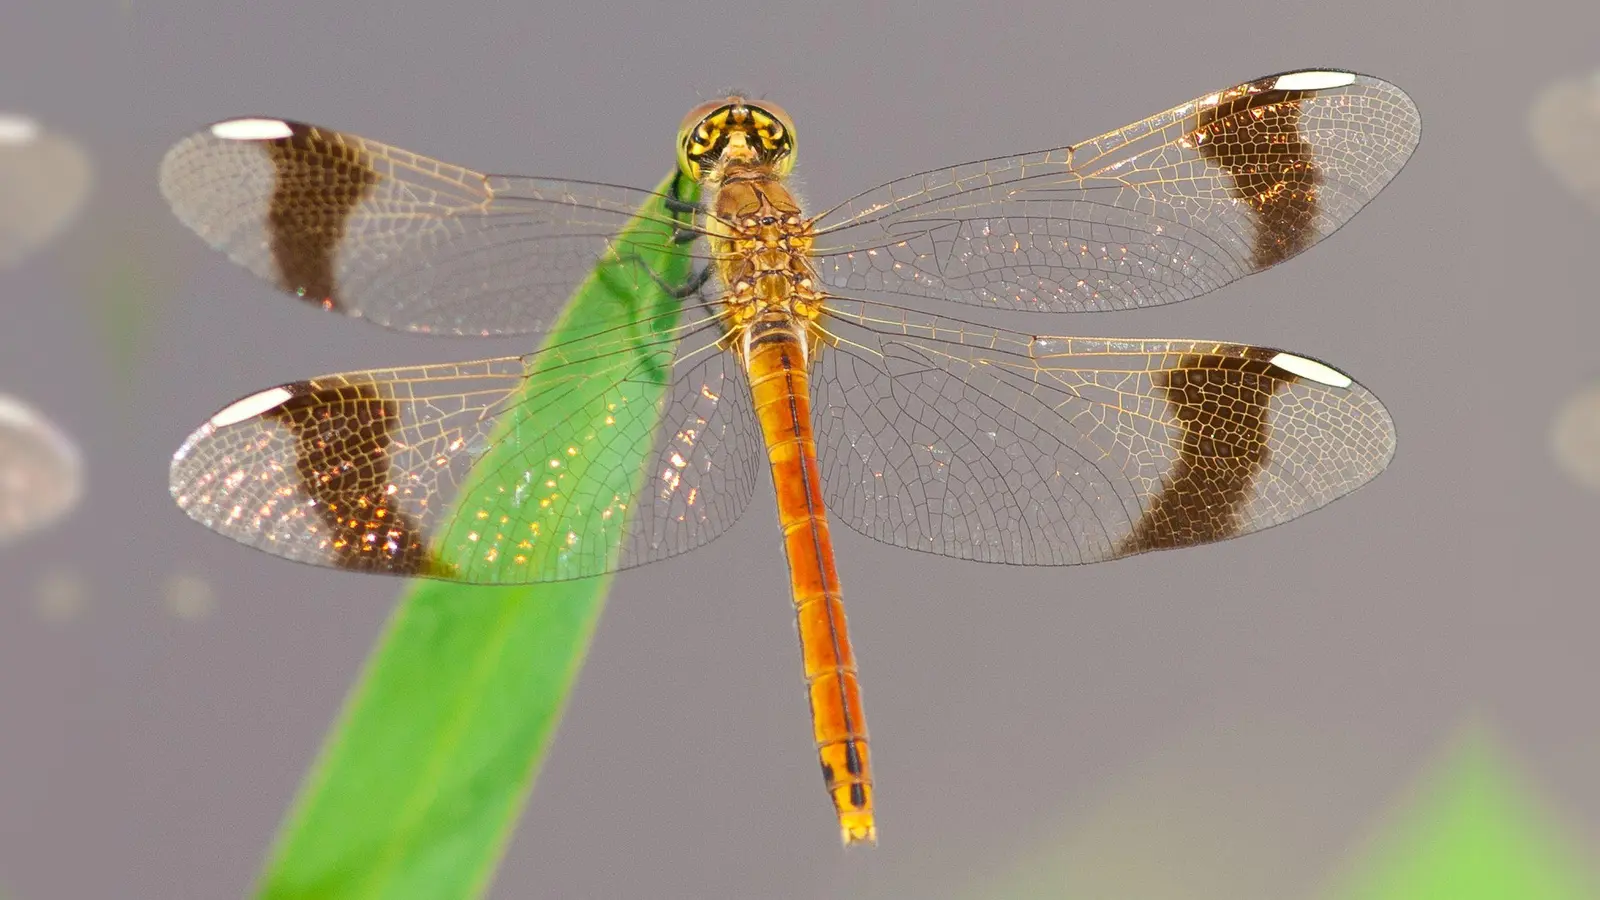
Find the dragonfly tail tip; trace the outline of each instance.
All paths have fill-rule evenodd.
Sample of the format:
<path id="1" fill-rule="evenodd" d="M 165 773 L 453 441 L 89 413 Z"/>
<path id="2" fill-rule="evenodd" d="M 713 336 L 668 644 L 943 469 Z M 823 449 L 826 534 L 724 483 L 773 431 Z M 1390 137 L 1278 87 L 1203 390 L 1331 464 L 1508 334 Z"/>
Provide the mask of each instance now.
<path id="1" fill-rule="evenodd" d="M 843 847 L 848 848 L 859 846 L 875 846 L 877 842 L 877 832 L 875 824 L 869 817 L 863 821 L 856 818 L 852 818 L 841 822 L 841 836 Z"/>

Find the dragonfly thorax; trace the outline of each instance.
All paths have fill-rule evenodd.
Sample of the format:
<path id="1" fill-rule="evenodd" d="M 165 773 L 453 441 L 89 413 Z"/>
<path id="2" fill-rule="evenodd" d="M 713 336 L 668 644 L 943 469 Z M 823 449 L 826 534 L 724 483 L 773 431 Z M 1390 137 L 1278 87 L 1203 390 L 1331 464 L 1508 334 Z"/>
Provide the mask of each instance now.
<path id="1" fill-rule="evenodd" d="M 731 285 L 738 279 L 773 271 L 809 273 L 807 262 L 813 242 L 811 223 L 801 216 L 799 205 L 777 178 L 768 175 L 727 182 L 716 188 L 706 229 L 725 284 Z"/>
<path id="2" fill-rule="evenodd" d="M 730 282 L 721 307 L 721 314 L 729 333 L 736 333 L 749 329 L 759 322 L 779 319 L 787 321 L 804 331 L 809 330 L 821 316 L 824 297 L 816 288 L 809 274 L 785 271 L 766 271 Z"/>
<path id="3" fill-rule="evenodd" d="M 725 290 L 723 309 L 724 320 L 732 332 L 747 328 L 758 319 L 785 317 L 804 329 L 821 315 L 823 296 L 816 286 L 810 256 L 813 242 L 812 223 L 801 215 L 799 205 L 774 173 L 749 173 L 716 186 L 706 228 L 716 271 Z"/>

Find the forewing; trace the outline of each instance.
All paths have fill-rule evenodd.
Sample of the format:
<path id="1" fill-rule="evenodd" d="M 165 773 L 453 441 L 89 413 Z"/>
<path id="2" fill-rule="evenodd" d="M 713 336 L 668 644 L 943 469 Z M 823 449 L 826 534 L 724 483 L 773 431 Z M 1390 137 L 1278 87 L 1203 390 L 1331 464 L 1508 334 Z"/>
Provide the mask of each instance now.
<path id="1" fill-rule="evenodd" d="M 683 553 L 716 537 L 737 519 L 752 493 L 759 447 L 739 369 L 728 354 L 707 346 L 716 335 L 712 322 L 707 320 L 655 336 L 610 333 L 551 347 L 526 357 L 333 375 L 265 390 L 226 407 L 188 438 L 173 458 L 170 490 L 189 517 L 237 541 L 296 561 L 342 569 L 490 584 L 524 583 L 586 577 Z M 637 449 L 642 434 L 650 451 Z"/>
<path id="2" fill-rule="evenodd" d="M 160 168 L 160 188 L 180 220 L 205 240 L 254 273 L 307 302 L 401 330 L 460 335 L 513 334 L 546 331 L 575 287 L 608 254 L 691 254 L 691 246 L 640 230 L 623 239 L 617 235 L 645 202 L 661 199 L 653 192 L 611 185 L 478 173 L 351 134 L 277 119 L 240 119 L 219 123 L 180 142 L 168 152 Z M 685 229 L 693 225 L 687 208 L 679 216 Z M 639 266 L 635 278 L 650 274 Z"/>
<path id="3" fill-rule="evenodd" d="M 1191 298 L 1292 257 L 1338 229 L 1394 177 L 1412 153 L 1421 132 L 1417 110 L 1400 88 L 1369 76 L 1327 71 L 1303 71 L 1270 76 L 1204 96 L 1107 134 L 1067 147 L 937 169 L 900 179 L 853 198 L 821 219 L 815 268 L 826 287 L 854 294 L 873 291 L 1012 310 L 1070 312 L 1148 307 Z"/>
<path id="4" fill-rule="evenodd" d="M 832 517 L 870 537 L 890 544 L 964 559 L 1034 565 L 1080 564 L 1226 539 L 1280 524 L 1353 491 L 1382 471 L 1395 451 L 1392 422 L 1376 396 L 1315 360 L 1262 347 L 1190 340 L 1125 340 L 1035 336 L 858 301 L 838 301 L 826 326 L 833 340 L 818 353 L 814 413 L 826 503 Z"/>

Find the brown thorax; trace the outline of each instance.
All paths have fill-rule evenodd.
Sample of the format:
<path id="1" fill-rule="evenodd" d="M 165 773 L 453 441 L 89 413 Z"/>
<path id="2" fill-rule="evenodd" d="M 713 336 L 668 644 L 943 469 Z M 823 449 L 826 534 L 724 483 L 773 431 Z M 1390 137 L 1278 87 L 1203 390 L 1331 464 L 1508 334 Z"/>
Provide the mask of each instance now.
<path id="1" fill-rule="evenodd" d="M 812 223 L 782 182 L 792 167 L 793 131 L 786 114 L 776 107 L 748 105 L 742 98 L 733 97 L 703 105 L 686 117 L 680 145 L 680 160 L 686 173 L 699 177 L 710 199 L 706 225 L 716 273 L 725 287 L 722 314 L 731 344 L 738 346 L 757 323 L 771 326 L 784 319 L 807 335 L 808 350 L 815 346 L 817 335 L 813 325 L 822 312 L 823 295 L 817 288 L 809 257 L 813 243 Z"/>

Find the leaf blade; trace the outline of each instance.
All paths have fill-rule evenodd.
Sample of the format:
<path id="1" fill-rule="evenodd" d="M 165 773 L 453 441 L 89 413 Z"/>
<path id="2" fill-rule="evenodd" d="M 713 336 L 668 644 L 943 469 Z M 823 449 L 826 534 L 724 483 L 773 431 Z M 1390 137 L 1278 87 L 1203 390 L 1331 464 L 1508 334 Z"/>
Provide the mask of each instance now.
<path id="1" fill-rule="evenodd" d="M 489 588 L 426 580 L 409 586 L 283 824 L 257 886 L 261 898 L 476 897 L 487 888 L 553 735 L 600 616 L 610 577 L 537 585 Z M 662 285 L 685 282 L 690 272 L 686 255 L 644 252 L 643 259 L 604 259 L 576 293 L 544 345 L 562 342 L 627 304 L 642 318 L 675 314 L 678 302 Z M 522 433 L 531 434 L 586 411 L 559 404 L 544 404 L 538 417 L 508 416 L 506 453 Z M 623 236 L 647 232 L 664 246 L 670 236 L 669 213 L 656 198 L 624 229 Z M 656 422 L 637 415 L 623 425 L 641 460 L 631 484 L 614 484 L 617 490 L 637 490 Z M 629 384 L 637 409 L 652 409 L 666 385 L 642 381 Z M 656 273 L 658 280 L 619 273 L 642 264 Z M 536 355 L 525 390 L 538 391 L 540 380 Z M 492 469 L 497 451 L 491 448 L 474 471 Z M 678 179 L 671 175 L 656 192 L 671 193 Z M 686 187 L 678 196 L 693 201 L 696 188 Z"/>

